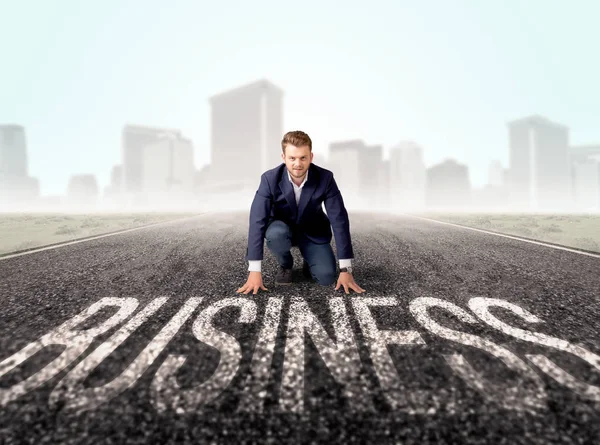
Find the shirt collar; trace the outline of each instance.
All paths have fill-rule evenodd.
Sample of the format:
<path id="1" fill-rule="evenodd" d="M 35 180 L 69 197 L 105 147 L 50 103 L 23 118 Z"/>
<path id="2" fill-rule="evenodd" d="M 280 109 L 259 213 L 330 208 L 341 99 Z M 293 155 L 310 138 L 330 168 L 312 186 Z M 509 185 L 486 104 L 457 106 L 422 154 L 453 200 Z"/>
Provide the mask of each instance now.
<path id="1" fill-rule="evenodd" d="M 295 186 L 299 188 L 302 188 L 306 182 L 308 178 L 308 170 L 303 181 L 300 186 L 296 186 L 296 185 L 292 179 L 291 175 L 290 174 L 286 167 L 286 171 L 288 176 L 289 181 L 291 182 L 293 186 Z"/>

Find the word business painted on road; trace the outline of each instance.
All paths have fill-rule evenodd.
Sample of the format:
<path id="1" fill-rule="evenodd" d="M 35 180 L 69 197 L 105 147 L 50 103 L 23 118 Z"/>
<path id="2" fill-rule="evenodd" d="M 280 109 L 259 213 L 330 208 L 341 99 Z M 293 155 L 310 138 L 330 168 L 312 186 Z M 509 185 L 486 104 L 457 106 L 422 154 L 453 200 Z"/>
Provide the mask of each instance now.
<path id="1" fill-rule="evenodd" d="M 0 362 L 0 377 L 19 370 L 22 365 L 47 347 L 58 345 L 65 347 L 60 354 L 38 371 L 10 386 L 0 388 L 0 406 L 4 406 L 49 381 L 78 360 L 97 338 L 118 327 L 109 337 L 68 371 L 49 394 L 50 405 L 62 404 L 64 410 L 77 412 L 97 408 L 132 387 L 153 363 L 204 300 L 200 297 L 189 298 L 120 375 L 100 386 L 90 387 L 83 384 L 86 378 L 135 331 L 163 306 L 169 299 L 161 296 L 134 314 L 140 304 L 136 298 L 103 298 L 60 326 Z M 478 349 L 513 371 L 516 378 L 501 385 L 487 379 L 461 353 L 444 355 L 445 362 L 468 386 L 480 393 L 484 400 L 510 410 L 533 411 L 546 409 L 546 394 L 541 372 L 588 400 L 600 403 L 600 388 L 584 382 L 563 369 L 543 354 L 525 354 L 526 361 L 505 347 L 468 332 L 468 326 L 483 323 L 518 340 L 571 354 L 600 372 L 600 356 L 579 345 L 547 335 L 511 326 L 492 314 L 490 309 L 499 308 L 510 312 L 527 323 L 541 323 L 540 319 L 526 310 L 506 300 L 476 297 L 468 301 L 469 311 L 440 298 L 420 297 L 409 302 L 409 311 L 417 322 L 431 334 L 454 343 Z M 281 411 L 299 413 L 304 411 L 305 338 L 309 337 L 334 380 L 339 384 L 352 409 L 373 410 L 373 400 L 357 344 L 343 297 L 335 297 L 327 300 L 334 338 L 329 335 L 303 298 L 291 298 L 285 339 L 277 335 L 282 316 L 283 298 L 268 298 L 251 361 L 244 376 L 238 410 L 259 412 L 263 410 L 276 346 L 282 346 L 284 358 L 278 402 Z M 150 383 L 151 402 L 158 411 L 173 410 L 178 413 L 194 412 L 215 399 L 228 387 L 240 369 L 243 349 L 237 338 L 215 327 L 217 313 L 227 308 L 237 308 L 237 322 L 247 324 L 257 322 L 258 305 L 252 299 L 237 297 L 216 301 L 199 312 L 192 325 L 192 332 L 197 340 L 219 351 L 218 363 L 212 375 L 198 386 L 182 389 L 176 378 L 178 371 L 185 363 L 187 356 L 169 354 L 159 366 Z M 441 409 L 456 411 L 457 391 L 405 389 L 389 351 L 390 344 L 397 347 L 426 346 L 424 339 L 417 330 L 383 330 L 378 327 L 373 311 L 398 306 L 396 298 L 351 297 L 350 302 L 385 400 L 393 410 L 425 414 Z M 467 329 L 458 330 L 445 327 L 435 320 L 430 309 L 445 312 L 459 320 Z M 104 309 L 117 310 L 111 316 L 88 329 L 79 327 Z"/>

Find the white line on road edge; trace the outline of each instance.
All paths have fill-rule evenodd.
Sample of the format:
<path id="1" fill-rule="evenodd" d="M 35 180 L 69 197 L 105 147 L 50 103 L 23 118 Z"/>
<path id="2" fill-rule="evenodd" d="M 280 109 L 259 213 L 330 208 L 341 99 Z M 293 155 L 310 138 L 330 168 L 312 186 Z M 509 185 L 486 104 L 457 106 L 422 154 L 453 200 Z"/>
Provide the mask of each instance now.
<path id="1" fill-rule="evenodd" d="M 503 234 L 498 233 L 476 228 L 448 222 L 427 218 L 405 213 L 404 215 L 412 217 L 429 221 L 461 228 L 480 232 L 484 233 L 508 238 L 552 248 L 589 256 L 596 258 L 600 258 L 600 254 L 596 254 L 592 253 L 569 248 L 546 243 L 522 238 L 514 236 Z"/>
<path id="2" fill-rule="evenodd" d="M 66 242 L 51 245 L 21 252 L 4 256 L 0 256 L 0 261 L 24 255 L 30 254 L 74 244 L 85 242 L 110 236 L 117 235 L 160 225 L 192 218 L 216 212 L 205 212 L 203 213 L 188 217 L 159 222 L 146 225 L 129 229 L 126 229 L 109 233 Z"/>

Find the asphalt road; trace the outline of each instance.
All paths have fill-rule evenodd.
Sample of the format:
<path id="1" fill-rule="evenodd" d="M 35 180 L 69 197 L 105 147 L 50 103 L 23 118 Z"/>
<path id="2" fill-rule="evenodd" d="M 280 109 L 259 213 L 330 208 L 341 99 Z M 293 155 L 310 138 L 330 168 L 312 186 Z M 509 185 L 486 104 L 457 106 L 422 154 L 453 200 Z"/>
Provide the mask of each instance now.
<path id="1" fill-rule="evenodd" d="M 235 292 L 246 280 L 247 213 L 209 214 L 89 241 L 0 260 L 0 443 L 279 443 L 283 442 L 382 443 L 600 443 L 600 258 L 404 216 L 351 214 L 351 230 L 355 252 L 355 279 L 367 291 L 360 295 L 317 285 L 302 277 L 300 253 L 295 249 L 295 284 L 283 288 L 274 286 L 275 258 L 267 252 L 262 273 L 268 292 L 244 296 Z"/>

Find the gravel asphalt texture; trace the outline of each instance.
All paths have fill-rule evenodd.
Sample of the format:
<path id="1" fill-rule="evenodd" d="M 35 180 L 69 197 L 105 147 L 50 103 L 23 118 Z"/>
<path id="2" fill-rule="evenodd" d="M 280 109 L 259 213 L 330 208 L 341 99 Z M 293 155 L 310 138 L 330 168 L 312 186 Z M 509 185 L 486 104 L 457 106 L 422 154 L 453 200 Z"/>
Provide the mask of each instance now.
<path id="1" fill-rule="evenodd" d="M 134 298 L 140 303 L 130 317 L 92 339 L 83 353 L 38 387 L 8 401 L 10 392 L 63 353 L 65 346 L 50 345 L 0 376 L 0 444 L 175 443 L 505 443 L 600 443 L 600 402 L 577 393 L 529 362 L 525 355 L 542 354 L 569 373 L 576 385 L 600 392 L 600 369 L 572 354 L 509 336 L 475 317 L 468 304 L 475 297 L 499 299 L 517 305 L 541 319 L 533 324 L 500 307 L 490 311 L 515 328 L 546 334 L 600 355 L 600 258 L 431 222 L 405 215 L 350 213 L 356 282 L 366 290 L 361 299 L 387 298 L 387 306 L 370 307 L 379 331 L 417 331 L 424 342 L 371 349 L 351 296 L 303 277 L 301 256 L 295 248 L 294 285 L 275 287 L 276 260 L 266 247 L 262 276 L 269 291 L 250 296 L 235 293 L 247 278 L 246 252 L 248 212 L 201 215 L 112 236 L 0 260 L 0 363 L 105 298 Z M 416 301 L 448 301 L 476 318 L 469 323 L 437 306 L 428 311 L 438 325 L 478 337 L 513 352 L 541 383 L 531 391 L 532 383 L 487 351 L 437 335 L 418 321 Z M 89 369 L 78 389 L 101 388 L 127 372 L 143 350 L 155 353 L 128 386 L 94 408 L 75 389 L 75 368 L 100 346 L 109 347 L 116 346 L 97 366 Z M 250 315 L 245 320 L 241 306 L 223 308 L 207 319 L 220 334 L 212 333 L 223 351 L 198 340 L 194 328 L 205 308 L 228 298 L 245 298 Z M 196 301 L 184 322 L 162 348 L 153 348 L 161 331 L 189 301 Z M 162 296 L 166 301 L 117 344 L 114 336 L 126 322 Z M 453 370 L 446 358 L 460 354 L 486 386 L 478 389 Z M 262 327 L 274 322 L 266 314 L 269 300 L 282 305 L 274 342 L 258 344 Z M 154 400 L 179 401 L 199 387 L 212 397 L 192 400 L 193 408 L 158 407 Z M 309 320 L 312 315 L 318 320 L 313 336 L 290 337 L 291 320 Z M 83 322 L 81 331 L 94 328 L 117 312 L 108 306 Z M 169 358 L 187 357 L 170 380 L 158 371 Z M 394 365 L 393 373 L 379 374 L 376 369 L 389 353 Z M 537 409 L 507 408 L 508 401 L 537 405 Z M 338 351 L 323 346 L 328 336 L 338 342 Z M 348 338 L 335 329 L 349 322 Z M 267 369 L 268 373 L 253 375 L 251 369 Z"/>

